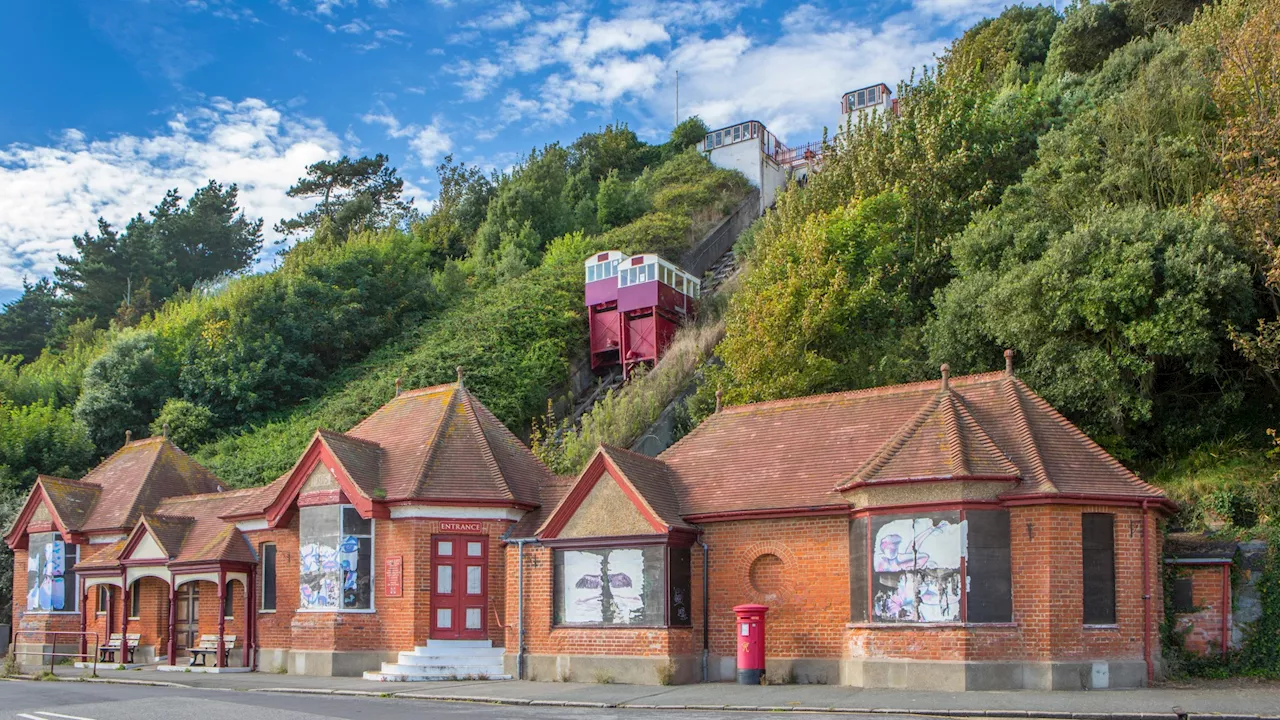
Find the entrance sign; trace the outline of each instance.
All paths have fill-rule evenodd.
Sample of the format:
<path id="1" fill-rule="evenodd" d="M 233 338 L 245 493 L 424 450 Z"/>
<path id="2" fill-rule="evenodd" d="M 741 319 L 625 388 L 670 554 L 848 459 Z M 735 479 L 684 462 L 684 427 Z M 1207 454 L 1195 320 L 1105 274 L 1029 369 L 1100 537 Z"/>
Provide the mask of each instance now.
<path id="1" fill-rule="evenodd" d="M 402 596 L 403 565 L 403 560 L 401 556 L 387 558 L 385 565 L 385 595 L 389 597 L 398 597 Z"/>
<path id="2" fill-rule="evenodd" d="M 442 521 L 440 524 L 440 533 L 478 533 L 482 532 L 482 525 L 481 521 Z"/>

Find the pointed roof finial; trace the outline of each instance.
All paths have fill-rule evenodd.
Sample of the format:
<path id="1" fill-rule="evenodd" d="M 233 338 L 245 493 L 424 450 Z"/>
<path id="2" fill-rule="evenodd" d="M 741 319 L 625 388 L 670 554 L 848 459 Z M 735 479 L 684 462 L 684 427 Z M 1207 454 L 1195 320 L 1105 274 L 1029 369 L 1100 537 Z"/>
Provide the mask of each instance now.
<path id="1" fill-rule="evenodd" d="M 132 440 L 132 430 L 126 430 L 125 435 L 125 444 L 129 444 Z"/>
<path id="2" fill-rule="evenodd" d="M 1007 349 L 1004 351 L 1005 365 L 1005 372 L 1009 377 L 1014 375 L 1014 349 Z"/>
<path id="3" fill-rule="evenodd" d="M 950 371 L 949 364 L 943 363 L 940 368 L 941 372 L 941 388 L 943 392 L 949 391 L 949 375 Z"/>
<path id="4" fill-rule="evenodd" d="M 402 390 L 402 379 L 398 376 L 395 380 L 395 396 L 397 397 L 401 394 Z"/>
<path id="5" fill-rule="evenodd" d="M 718 389 L 715 394 L 716 401 L 715 412 L 718 413 L 720 412 L 722 408 L 723 394 L 722 390 Z"/>
<path id="6" fill-rule="evenodd" d="M 460 365 L 456 367 L 457 383 L 460 389 L 463 387 L 463 383 L 464 373 L 463 367 Z"/>
<path id="7" fill-rule="evenodd" d="M 162 436 L 166 439 L 168 436 L 169 430 L 169 426 L 168 422 L 162 423 Z"/>

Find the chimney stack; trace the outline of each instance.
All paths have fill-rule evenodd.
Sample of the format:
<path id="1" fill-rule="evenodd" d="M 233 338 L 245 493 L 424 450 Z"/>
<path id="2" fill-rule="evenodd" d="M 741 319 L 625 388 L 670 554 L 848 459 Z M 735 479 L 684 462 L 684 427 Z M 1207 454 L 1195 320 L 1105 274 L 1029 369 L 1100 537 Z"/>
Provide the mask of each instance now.
<path id="1" fill-rule="evenodd" d="M 1009 376 L 1014 376 L 1014 350 L 1010 349 L 1006 349 L 1004 352 L 1005 362 L 1005 374 Z"/>
<path id="2" fill-rule="evenodd" d="M 460 365 L 456 367 L 457 381 L 460 390 L 463 388 L 463 382 L 464 372 L 463 367 Z"/>
<path id="3" fill-rule="evenodd" d="M 166 421 L 162 426 L 162 435 L 165 439 L 168 437 L 169 425 Z"/>
<path id="4" fill-rule="evenodd" d="M 126 430 L 125 435 L 125 444 L 131 443 L 132 438 L 132 430 Z"/>
<path id="5" fill-rule="evenodd" d="M 943 392 L 949 391 L 949 373 L 950 371 L 949 364 L 943 363 L 941 366 L 941 388 Z"/>
<path id="6" fill-rule="evenodd" d="M 402 390 L 402 381 L 400 377 L 395 378 L 395 396 L 397 397 L 401 394 Z"/>

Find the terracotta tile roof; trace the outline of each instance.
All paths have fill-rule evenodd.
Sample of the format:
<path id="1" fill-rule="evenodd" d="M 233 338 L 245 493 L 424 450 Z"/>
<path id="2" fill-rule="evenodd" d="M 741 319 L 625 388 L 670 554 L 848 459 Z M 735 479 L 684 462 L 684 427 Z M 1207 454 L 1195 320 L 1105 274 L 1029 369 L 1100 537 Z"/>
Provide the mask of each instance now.
<path id="1" fill-rule="evenodd" d="M 243 513 L 248 508 L 257 508 L 262 502 L 262 487 L 193 496 L 169 498 L 156 510 L 159 516 L 192 516 L 195 521 L 183 543 L 181 550 L 175 558 L 176 562 L 221 560 L 255 562 L 255 557 L 247 541 L 232 521 L 222 518 Z"/>
<path id="2" fill-rule="evenodd" d="M 602 444 L 599 449 L 623 475 L 623 479 L 633 487 L 655 516 L 671 528 L 690 529 L 694 527 L 683 520 L 678 496 L 668 466 L 661 461 L 627 450 Z"/>
<path id="3" fill-rule="evenodd" d="M 101 493 L 101 487 L 87 482 L 49 476 L 39 475 L 36 484 L 40 487 L 51 504 L 57 517 L 69 531 L 75 532 L 83 529 L 85 522 L 98 499 Z"/>
<path id="4" fill-rule="evenodd" d="M 983 476 L 1017 478 L 1019 470 L 999 448 L 968 410 L 963 397 L 954 391 L 934 395 L 911 421 L 906 424 L 844 484 L 838 490 L 860 485 L 915 479 Z"/>
<path id="5" fill-rule="evenodd" d="M 999 372 L 953 378 L 945 395 L 937 381 L 925 382 L 731 407 L 711 416 L 686 437 L 658 457 L 671 468 L 683 516 L 749 510 L 815 507 L 846 503 L 836 488 L 860 481 L 870 483 L 893 479 L 1016 474 L 1022 480 L 1004 495 L 1011 497 L 1053 493 L 1163 500 L 1164 494 L 1123 467 L 1017 378 Z"/>
<path id="6" fill-rule="evenodd" d="M 102 487 L 101 495 L 84 522 L 83 531 L 131 528 L 144 512 L 150 512 L 166 497 L 213 492 L 221 489 L 222 483 L 209 471 L 195 462 L 166 438 L 156 437 L 129 442 L 91 471 L 82 482 Z"/>
<path id="7" fill-rule="evenodd" d="M 119 567 L 119 559 L 127 542 L 127 538 L 118 540 L 110 544 L 94 545 L 89 545 L 82 551 L 82 557 L 75 567 L 78 572 L 91 569 L 115 568 Z M 91 553 L 86 554 L 91 548 L 99 548 Z"/>
<path id="8" fill-rule="evenodd" d="M 452 500 L 511 501 L 531 505 L 539 502 L 538 487 L 552 476 L 545 466 L 463 387 L 455 383 L 403 392 L 345 433 L 320 432 L 322 438 L 362 490 L 371 497 L 376 488 L 386 493 L 382 500 Z"/>
<path id="9" fill-rule="evenodd" d="M 572 476 L 552 476 L 541 486 L 539 496 L 539 507 L 525 513 L 519 521 L 507 532 L 506 537 L 513 539 L 526 539 L 534 537 L 537 531 L 546 521 L 576 483 L 578 477 Z"/>
<path id="10" fill-rule="evenodd" d="M 380 446 L 376 443 L 323 429 L 319 429 L 316 436 L 325 444 L 350 477 L 367 497 L 372 497 L 381 489 L 381 479 L 380 474 L 383 452 Z"/>
<path id="11" fill-rule="evenodd" d="M 165 555 L 170 558 L 176 557 L 183 546 L 184 542 L 196 520 L 189 516 L 161 515 L 144 516 L 143 522 L 149 527 Z"/>

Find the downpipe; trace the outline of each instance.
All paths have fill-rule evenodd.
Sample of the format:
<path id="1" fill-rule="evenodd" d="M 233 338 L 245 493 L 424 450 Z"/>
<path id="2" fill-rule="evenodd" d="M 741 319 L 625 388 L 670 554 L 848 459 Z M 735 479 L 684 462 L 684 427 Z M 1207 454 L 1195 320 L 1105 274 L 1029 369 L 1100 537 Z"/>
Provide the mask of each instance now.
<path id="1" fill-rule="evenodd" d="M 1155 670 L 1151 653 L 1151 602 L 1152 598 L 1150 544 L 1148 529 L 1148 505 L 1149 501 L 1144 499 L 1141 504 L 1142 520 L 1143 588 L 1143 646 L 1144 660 L 1146 664 L 1148 686 L 1153 685 L 1155 678 Z"/>
<path id="2" fill-rule="evenodd" d="M 702 607 L 703 643 L 701 663 L 701 674 L 703 683 L 709 682 L 709 596 L 709 548 L 705 540 L 699 540 L 703 552 L 702 575 Z"/>
<path id="3" fill-rule="evenodd" d="M 517 658 L 517 673 L 516 677 L 519 681 L 524 679 L 525 638 L 524 627 L 524 584 L 523 579 L 524 557 L 524 545 L 528 541 L 521 539 L 516 541 L 518 550 L 518 597 L 517 642 L 518 647 Z"/>

